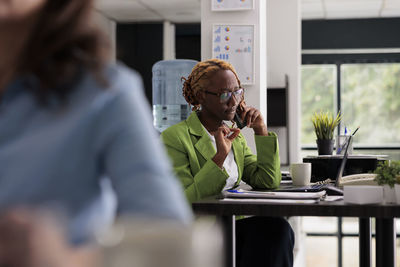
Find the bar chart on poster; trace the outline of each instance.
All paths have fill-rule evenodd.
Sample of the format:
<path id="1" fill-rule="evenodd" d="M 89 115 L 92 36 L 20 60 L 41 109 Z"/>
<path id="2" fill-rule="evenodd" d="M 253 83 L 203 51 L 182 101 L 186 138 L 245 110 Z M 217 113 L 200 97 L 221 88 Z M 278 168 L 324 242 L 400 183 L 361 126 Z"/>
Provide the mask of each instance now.
<path id="1" fill-rule="evenodd" d="M 254 84 L 254 51 L 254 25 L 231 25 L 213 24 L 212 57 L 224 60 L 229 62 L 233 65 L 237 72 L 242 84 Z"/>

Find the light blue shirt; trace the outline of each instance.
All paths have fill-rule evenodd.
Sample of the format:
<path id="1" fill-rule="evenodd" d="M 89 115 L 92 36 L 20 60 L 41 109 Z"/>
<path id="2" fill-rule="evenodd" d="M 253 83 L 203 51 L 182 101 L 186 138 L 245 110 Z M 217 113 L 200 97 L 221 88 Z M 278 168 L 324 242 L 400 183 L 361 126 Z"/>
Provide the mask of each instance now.
<path id="1" fill-rule="evenodd" d="M 113 205 L 117 202 L 117 211 L 142 217 L 170 219 L 183 223 L 191 222 L 192 216 L 178 180 L 174 177 L 162 146 L 152 124 L 151 112 L 143 93 L 143 86 L 139 76 L 125 67 L 114 65 L 106 67 L 105 76 L 108 80 L 109 88 L 104 88 L 88 73 L 84 74 L 64 104 L 53 98 L 49 106 L 40 105 L 27 86 L 37 86 L 34 78 L 22 77 L 14 81 L 7 87 L 0 101 L 0 210 L 23 205 L 60 209 L 66 217 L 71 240 L 77 242 L 84 240 L 100 227 L 110 222 L 113 216 Z"/>

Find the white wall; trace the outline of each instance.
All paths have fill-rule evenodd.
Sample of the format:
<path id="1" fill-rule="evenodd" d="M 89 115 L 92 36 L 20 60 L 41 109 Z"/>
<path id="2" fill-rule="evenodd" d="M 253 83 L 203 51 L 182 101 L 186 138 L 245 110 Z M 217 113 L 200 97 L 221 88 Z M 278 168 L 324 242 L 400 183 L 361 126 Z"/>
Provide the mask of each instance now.
<path id="1" fill-rule="evenodd" d="M 211 0 L 201 0 L 201 56 L 203 61 L 212 57 L 212 26 L 217 23 L 232 24 L 255 24 L 254 35 L 254 59 L 255 63 L 254 67 L 255 71 L 255 75 L 254 84 L 250 85 L 245 85 L 246 91 L 245 96 L 247 105 L 253 106 L 261 111 L 265 120 L 266 120 L 266 74 L 266 29 L 266 0 L 254 0 L 254 10 L 238 11 L 212 12 L 211 9 Z M 256 152 L 254 140 L 254 133 L 252 129 L 244 128 L 243 132 L 250 147 L 254 153 Z"/>
<path id="2" fill-rule="evenodd" d="M 285 74 L 289 75 L 288 109 L 289 119 L 287 132 L 289 135 L 289 163 L 292 163 L 301 161 L 300 154 L 300 101 L 301 83 L 300 78 L 301 56 L 301 15 L 300 0 L 267 0 L 267 63 L 268 67 L 267 75 L 268 87 L 285 87 Z M 286 137 L 280 137 L 279 141 L 281 144 L 281 153 L 284 158 L 284 147 L 288 144 L 284 144 Z M 274 114 L 268 114 L 270 117 Z"/>

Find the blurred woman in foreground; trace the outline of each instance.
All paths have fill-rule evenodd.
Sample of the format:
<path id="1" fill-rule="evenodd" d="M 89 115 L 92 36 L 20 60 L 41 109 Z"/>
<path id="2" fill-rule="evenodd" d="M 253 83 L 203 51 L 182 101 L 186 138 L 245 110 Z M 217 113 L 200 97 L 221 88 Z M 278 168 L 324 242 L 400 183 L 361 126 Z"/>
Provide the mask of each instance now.
<path id="1" fill-rule="evenodd" d="M 11 210 L 17 206 L 46 208 L 62 213 L 66 220 L 68 240 L 75 244 L 87 242 L 95 232 L 111 222 L 116 198 L 118 214 L 126 214 L 153 219 L 164 219 L 186 224 L 191 221 L 191 214 L 177 181 L 173 176 L 163 151 L 151 124 L 151 113 L 144 96 L 141 79 L 136 73 L 123 66 L 108 63 L 108 47 L 102 36 L 93 26 L 90 19 L 93 12 L 93 0 L 10 0 L 0 2 L 0 201 L 0 211 Z M 109 180 L 116 195 L 110 193 Z"/>

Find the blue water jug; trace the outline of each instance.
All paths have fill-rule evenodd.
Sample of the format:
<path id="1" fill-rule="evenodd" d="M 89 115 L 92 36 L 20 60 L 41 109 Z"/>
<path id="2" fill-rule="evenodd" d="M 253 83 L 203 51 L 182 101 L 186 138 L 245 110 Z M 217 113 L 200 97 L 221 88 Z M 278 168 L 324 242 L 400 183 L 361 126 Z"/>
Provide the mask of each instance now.
<path id="1" fill-rule="evenodd" d="M 155 63 L 152 68 L 153 77 L 152 78 L 152 87 L 153 121 L 154 127 L 160 132 L 164 131 L 167 128 L 187 118 L 191 112 L 190 106 L 183 97 L 182 92 L 183 81 L 181 81 L 181 77 L 187 78 L 193 68 L 198 62 L 194 60 L 177 59 L 175 60 L 163 60 Z"/>

